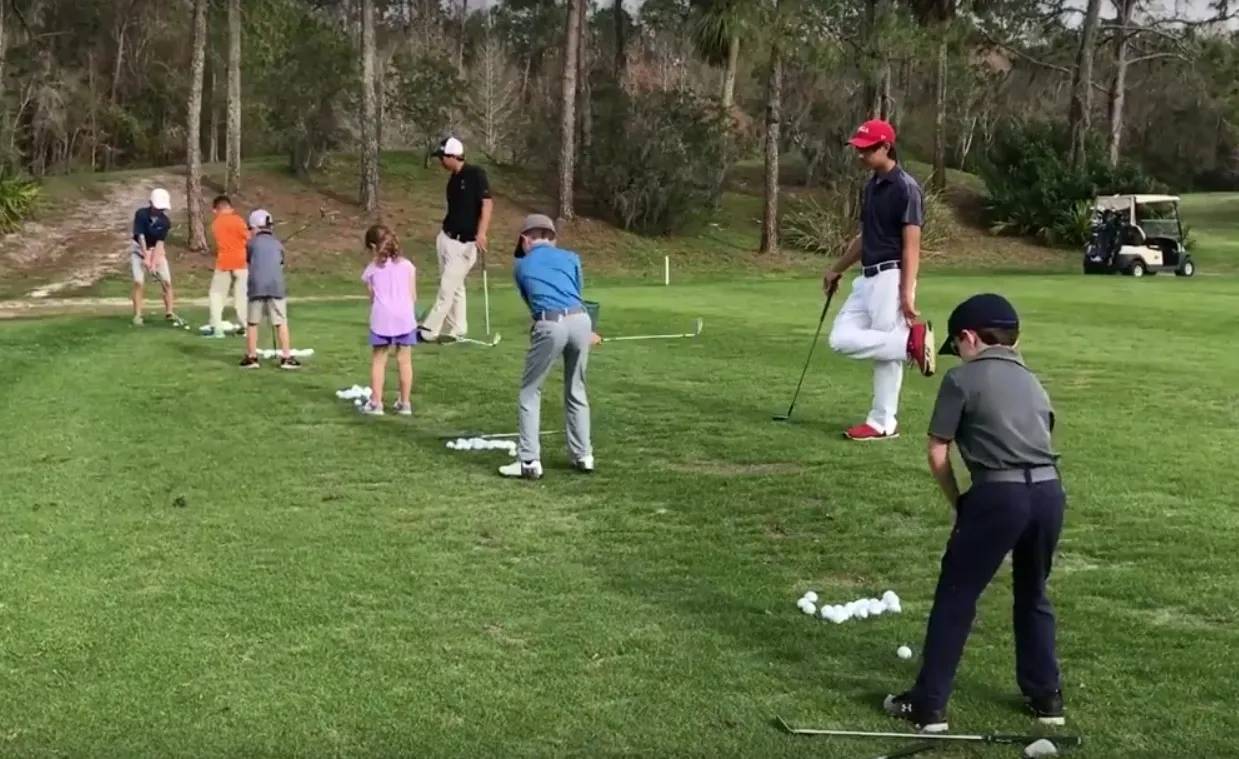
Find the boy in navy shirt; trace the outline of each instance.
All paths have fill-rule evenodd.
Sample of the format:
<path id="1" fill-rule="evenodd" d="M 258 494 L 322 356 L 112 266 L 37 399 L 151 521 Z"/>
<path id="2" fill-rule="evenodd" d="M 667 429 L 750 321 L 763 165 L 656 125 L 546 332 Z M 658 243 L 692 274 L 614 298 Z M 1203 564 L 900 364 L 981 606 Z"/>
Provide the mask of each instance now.
<path id="1" fill-rule="evenodd" d="M 149 206 L 141 208 L 135 213 L 132 238 L 133 244 L 131 255 L 133 322 L 136 327 L 143 324 L 143 308 L 145 275 L 149 271 L 161 284 L 166 320 L 174 323 L 179 322 L 173 311 L 174 297 L 165 244 L 171 225 L 166 212 L 170 209 L 170 195 L 166 189 L 156 188 L 151 192 Z"/>

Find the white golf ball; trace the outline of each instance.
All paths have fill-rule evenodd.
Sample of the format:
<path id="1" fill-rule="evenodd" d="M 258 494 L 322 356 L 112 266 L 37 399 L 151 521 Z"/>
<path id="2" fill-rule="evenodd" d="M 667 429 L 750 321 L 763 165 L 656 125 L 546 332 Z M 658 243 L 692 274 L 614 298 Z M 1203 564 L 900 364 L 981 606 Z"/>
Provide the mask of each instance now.
<path id="1" fill-rule="evenodd" d="M 816 603 L 819 599 L 818 594 L 811 590 L 806 592 L 803 597 L 808 601 Z"/>
<path id="2" fill-rule="evenodd" d="M 354 400 L 354 406 L 359 407 L 363 406 L 363 401 L 359 398 Z"/>
<path id="3" fill-rule="evenodd" d="M 899 647 L 896 652 L 898 657 L 903 660 L 907 660 L 912 658 L 912 650 L 908 646 L 904 645 Z"/>
<path id="4" fill-rule="evenodd" d="M 800 607 L 800 610 L 807 614 L 811 617 L 815 614 L 817 614 L 817 607 L 813 605 L 813 601 L 805 601 L 803 606 Z"/>
<path id="5" fill-rule="evenodd" d="M 869 615 L 869 613 L 867 605 L 861 605 L 854 611 L 854 616 L 860 619 L 866 619 Z"/>
<path id="6" fill-rule="evenodd" d="M 880 601 L 876 599 L 869 599 L 868 604 L 868 610 L 870 614 L 875 616 L 880 615 L 886 611 L 885 605 Z"/>

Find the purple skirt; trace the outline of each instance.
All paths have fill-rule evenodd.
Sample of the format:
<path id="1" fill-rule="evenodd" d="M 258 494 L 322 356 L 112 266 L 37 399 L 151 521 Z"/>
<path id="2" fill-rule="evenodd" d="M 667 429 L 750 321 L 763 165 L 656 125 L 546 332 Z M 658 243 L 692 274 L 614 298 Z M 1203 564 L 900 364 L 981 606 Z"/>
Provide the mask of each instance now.
<path id="1" fill-rule="evenodd" d="M 417 343 L 416 332 L 410 332 L 402 335 L 394 336 L 381 336 L 372 331 L 369 334 L 369 344 L 373 347 L 400 346 L 412 346 Z"/>

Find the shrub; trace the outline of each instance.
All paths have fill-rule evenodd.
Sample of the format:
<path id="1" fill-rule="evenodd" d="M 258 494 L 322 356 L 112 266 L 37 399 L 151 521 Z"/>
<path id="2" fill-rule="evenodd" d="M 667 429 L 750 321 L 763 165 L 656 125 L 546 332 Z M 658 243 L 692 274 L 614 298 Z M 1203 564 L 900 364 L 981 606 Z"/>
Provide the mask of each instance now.
<path id="1" fill-rule="evenodd" d="M 7 233 L 15 231 L 23 220 L 29 216 L 40 194 L 40 188 L 36 183 L 19 177 L 0 177 L 0 232 Z"/>
<path id="2" fill-rule="evenodd" d="M 687 92 L 650 92 L 631 94 L 612 88 L 594 99 L 593 143 L 585 164 L 588 180 L 583 188 L 622 228 L 648 233 L 667 234 L 678 230 L 691 221 L 718 207 L 722 193 L 725 168 L 730 164 L 734 148 L 731 120 L 718 105 Z"/>
<path id="3" fill-rule="evenodd" d="M 806 252 L 834 257 L 843 254 L 849 241 L 857 234 L 858 222 L 854 203 L 848 203 L 845 195 L 837 190 L 826 194 L 790 201 L 788 211 L 781 223 L 781 235 L 789 246 Z M 922 249 L 928 251 L 940 251 L 957 236 L 958 225 L 952 210 L 940 193 L 926 192 L 924 197 L 925 223 L 922 236 Z"/>
<path id="4" fill-rule="evenodd" d="M 1090 139 L 1085 165 L 1074 171 L 1069 165 L 1069 135 L 1063 126 L 1039 122 L 1012 122 L 1000 129 L 991 148 L 979 165 L 979 172 L 987 188 L 987 211 L 993 232 L 1032 236 L 1050 244 L 1073 245 L 1083 244 L 1089 236 L 1089 204 L 1099 194 L 1153 192 L 1155 183 L 1133 164 L 1121 164 L 1116 168 L 1110 167 L 1098 140 Z"/>

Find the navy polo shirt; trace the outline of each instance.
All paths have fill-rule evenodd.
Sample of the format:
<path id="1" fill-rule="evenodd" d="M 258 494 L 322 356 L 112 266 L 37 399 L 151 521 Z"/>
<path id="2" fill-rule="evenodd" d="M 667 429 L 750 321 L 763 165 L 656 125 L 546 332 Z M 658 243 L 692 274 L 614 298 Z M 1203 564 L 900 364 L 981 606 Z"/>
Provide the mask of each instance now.
<path id="1" fill-rule="evenodd" d="M 164 212 L 148 206 L 141 208 L 135 213 L 133 231 L 133 242 L 139 242 L 139 236 L 144 237 L 147 245 L 153 247 L 156 242 L 166 241 L 170 229 L 171 223 L 168 217 Z"/>
<path id="2" fill-rule="evenodd" d="M 914 178 L 897 166 L 885 174 L 874 174 L 866 184 L 862 196 L 861 216 L 862 252 L 861 262 L 863 266 L 871 266 L 890 261 L 900 261 L 902 257 L 904 227 L 909 225 L 921 227 L 924 223 L 924 207 L 922 190 Z"/>

